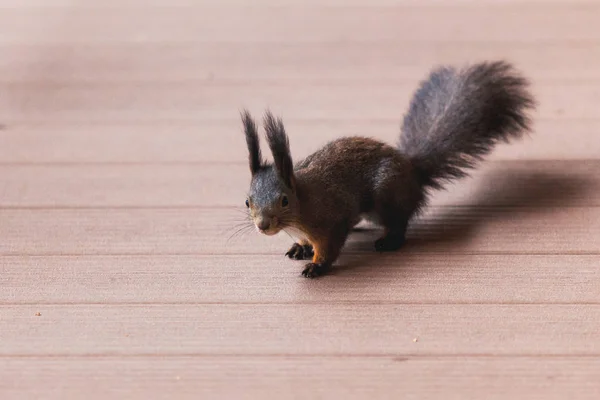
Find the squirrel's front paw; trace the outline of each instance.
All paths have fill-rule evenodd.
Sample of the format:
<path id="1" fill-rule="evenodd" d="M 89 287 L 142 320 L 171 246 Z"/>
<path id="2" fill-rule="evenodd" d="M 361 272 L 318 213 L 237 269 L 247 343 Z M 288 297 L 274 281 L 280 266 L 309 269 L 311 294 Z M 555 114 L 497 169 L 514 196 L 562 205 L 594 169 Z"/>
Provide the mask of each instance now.
<path id="1" fill-rule="evenodd" d="M 324 264 L 308 263 L 302 273 L 303 276 L 307 278 L 313 278 L 326 274 L 329 268 L 327 265 Z"/>
<path id="2" fill-rule="evenodd" d="M 313 249 L 311 245 L 302 245 L 295 243 L 285 255 L 291 259 L 299 260 L 310 259 L 313 257 Z"/>

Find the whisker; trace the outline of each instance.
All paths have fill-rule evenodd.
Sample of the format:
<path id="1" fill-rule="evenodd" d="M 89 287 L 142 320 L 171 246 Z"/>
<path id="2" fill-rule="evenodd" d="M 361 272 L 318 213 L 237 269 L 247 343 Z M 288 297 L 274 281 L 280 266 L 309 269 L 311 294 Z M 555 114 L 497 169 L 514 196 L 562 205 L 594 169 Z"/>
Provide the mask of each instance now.
<path id="1" fill-rule="evenodd" d="M 244 215 L 248 215 L 248 211 L 244 209 L 232 209 L 232 210 L 242 214 Z"/>
<path id="2" fill-rule="evenodd" d="M 226 243 L 228 243 L 233 240 L 236 239 L 243 237 L 248 231 L 247 229 L 242 229 L 227 239 Z"/>
<path id="3" fill-rule="evenodd" d="M 247 212 L 239 211 L 235 213 L 233 213 L 229 216 L 233 216 L 238 217 L 240 216 L 240 214 L 245 217 L 249 217 L 249 213 Z"/>
<path id="4" fill-rule="evenodd" d="M 247 225 L 238 229 L 230 235 L 226 242 L 228 243 L 230 241 L 236 237 L 241 236 L 246 233 L 250 231 L 253 227 L 252 225 Z"/>
<path id="5" fill-rule="evenodd" d="M 233 225 L 228 228 L 229 229 L 235 229 L 241 227 L 250 226 L 254 225 L 246 221 L 244 222 L 240 222 Z"/>
<path id="6" fill-rule="evenodd" d="M 239 216 L 233 216 L 229 218 L 230 220 L 235 221 L 249 221 L 251 220 L 250 216 L 241 216 L 237 215 Z"/>
<path id="7" fill-rule="evenodd" d="M 294 244 L 296 241 L 293 237 L 286 229 L 282 229 L 282 231 L 286 233 L 290 238 L 293 242 Z"/>

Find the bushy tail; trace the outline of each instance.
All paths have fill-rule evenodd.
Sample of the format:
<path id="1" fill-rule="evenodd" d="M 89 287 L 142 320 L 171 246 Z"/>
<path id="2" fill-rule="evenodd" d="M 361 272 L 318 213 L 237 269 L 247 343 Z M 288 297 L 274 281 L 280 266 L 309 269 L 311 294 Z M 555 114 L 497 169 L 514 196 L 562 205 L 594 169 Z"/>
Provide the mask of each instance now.
<path id="1" fill-rule="evenodd" d="M 489 153 L 497 142 L 521 137 L 525 132 L 529 131 L 531 122 L 527 112 L 535 108 L 536 103 L 533 97 L 528 91 L 529 84 L 527 80 L 515 71 L 511 65 L 503 61 L 473 64 L 460 70 L 450 67 L 441 67 L 432 71 L 427 80 L 423 81 L 411 100 L 408 112 L 404 117 L 400 142 L 400 149 L 410 157 L 422 176 L 424 186 L 440 188 L 445 181 L 466 176 L 468 169 L 473 168 L 482 157 Z"/>

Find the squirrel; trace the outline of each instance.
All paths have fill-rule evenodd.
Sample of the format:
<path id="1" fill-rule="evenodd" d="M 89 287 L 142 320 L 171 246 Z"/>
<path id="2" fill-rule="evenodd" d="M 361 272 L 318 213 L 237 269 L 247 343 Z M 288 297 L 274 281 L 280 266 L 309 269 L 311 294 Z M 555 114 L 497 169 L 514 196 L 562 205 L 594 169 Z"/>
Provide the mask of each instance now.
<path id="1" fill-rule="evenodd" d="M 334 140 L 296 164 L 292 161 L 288 138 L 281 118 L 274 116 L 268 109 L 264 115 L 264 127 L 268 144 L 275 162 L 269 164 L 262 158 L 256 122 L 247 110 L 240 112 L 248 149 L 251 178 L 250 189 L 245 203 L 251 220 L 259 232 L 266 235 L 273 235 L 283 230 L 299 238 L 285 255 L 296 260 L 312 260 L 304 268 L 302 275 L 311 278 L 326 274 L 339 255 L 352 229 L 365 218 L 385 228 L 385 234 L 373 243 L 376 251 L 396 251 L 404 244 L 408 224 L 424 207 L 432 190 L 442 188 L 445 182 L 464 177 L 491 151 L 497 142 L 520 138 L 531 131 L 531 119 L 528 113 L 536 108 L 537 102 L 529 91 L 530 82 L 509 63 L 501 60 L 481 62 L 461 67 L 441 66 L 433 68 L 426 79 L 421 81 L 411 100 L 401 125 L 401 133 L 398 145 L 393 146 L 368 137 L 345 137 Z"/>

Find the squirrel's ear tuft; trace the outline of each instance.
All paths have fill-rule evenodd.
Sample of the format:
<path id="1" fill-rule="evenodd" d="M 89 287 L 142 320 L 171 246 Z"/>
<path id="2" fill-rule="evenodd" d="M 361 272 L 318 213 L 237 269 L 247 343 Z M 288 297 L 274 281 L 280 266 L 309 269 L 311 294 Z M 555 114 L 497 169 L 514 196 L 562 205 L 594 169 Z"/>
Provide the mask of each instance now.
<path id="1" fill-rule="evenodd" d="M 289 147 L 289 142 L 281 118 L 276 118 L 270 111 L 266 111 L 264 119 L 264 124 L 268 143 L 274 158 L 275 166 L 281 179 L 290 189 L 295 190 L 295 179 L 294 175 L 293 164 Z"/>
<path id="2" fill-rule="evenodd" d="M 246 141 L 249 153 L 249 163 L 251 172 L 253 176 L 263 165 L 263 162 L 260 149 L 259 137 L 258 136 L 256 124 L 249 112 L 247 110 L 243 110 L 241 114 L 242 122 L 243 122 Z"/>

